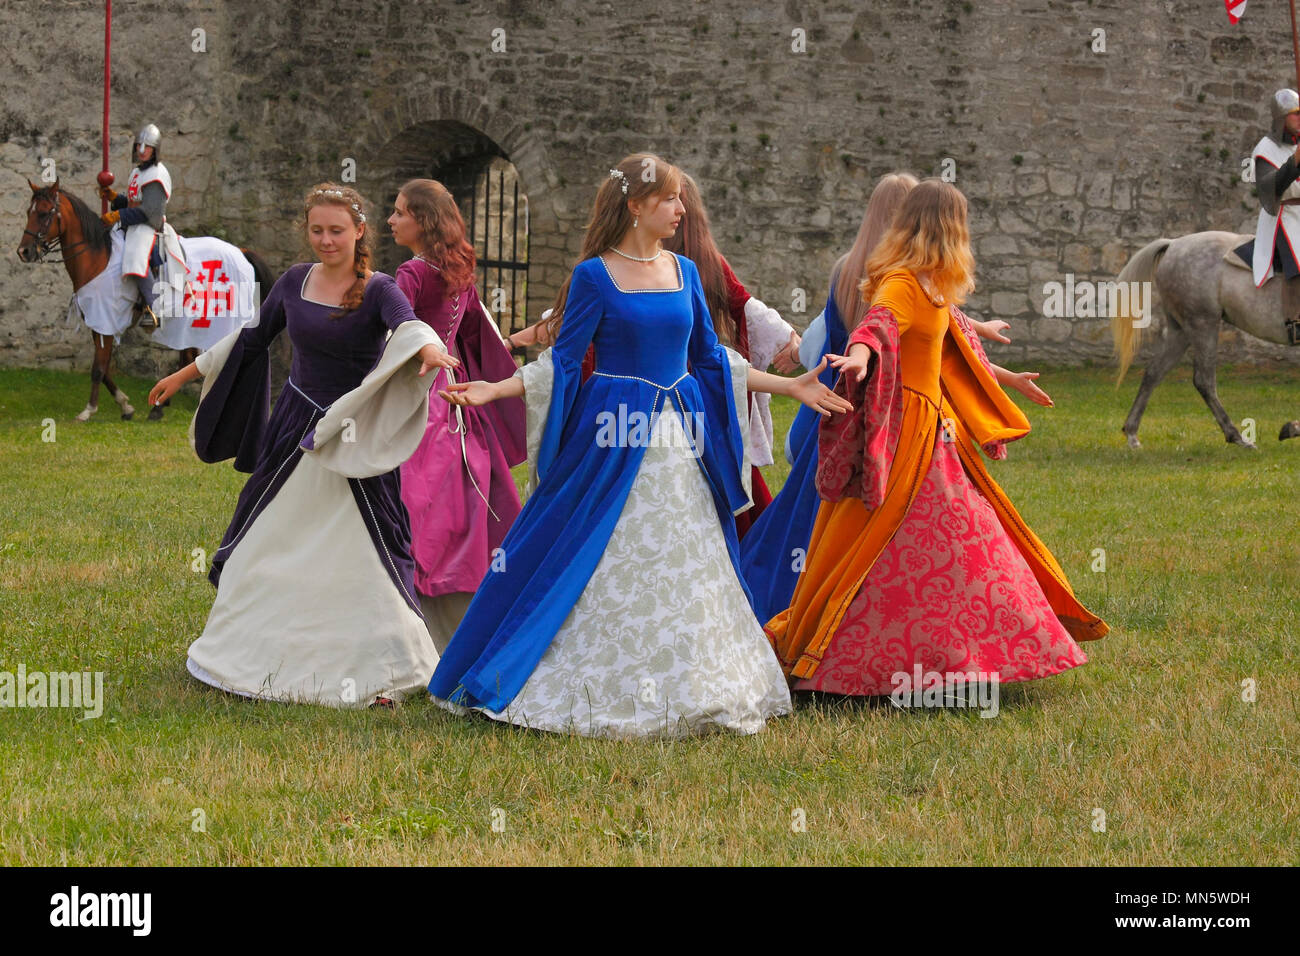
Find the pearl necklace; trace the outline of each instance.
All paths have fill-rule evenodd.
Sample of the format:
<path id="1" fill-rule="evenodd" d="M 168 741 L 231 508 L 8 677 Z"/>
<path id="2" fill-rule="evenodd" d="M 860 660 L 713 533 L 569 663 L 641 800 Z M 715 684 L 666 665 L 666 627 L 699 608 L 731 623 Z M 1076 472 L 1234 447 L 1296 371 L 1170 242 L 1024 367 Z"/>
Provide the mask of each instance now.
<path id="1" fill-rule="evenodd" d="M 647 262 L 653 262 L 661 256 L 664 250 L 662 248 L 651 257 L 638 257 L 623 252 L 615 247 L 609 247 L 611 251 L 629 260 L 646 263 Z"/>

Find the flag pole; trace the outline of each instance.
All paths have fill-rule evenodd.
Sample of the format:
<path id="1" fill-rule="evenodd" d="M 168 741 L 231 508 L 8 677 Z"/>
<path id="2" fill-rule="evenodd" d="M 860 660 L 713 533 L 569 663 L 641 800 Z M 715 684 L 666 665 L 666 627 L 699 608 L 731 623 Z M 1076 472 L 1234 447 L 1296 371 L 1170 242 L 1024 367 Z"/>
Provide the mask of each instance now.
<path id="1" fill-rule="evenodd" d="M 109 187 L 114 181 L 114 176 L 109 170 L 109 125 L 111 74 L 111 34 L 112 0 L 106 0 L 104 39 L 104 82 L 102 136 L 102 169 L 97 178 L 99 185 Z M 108 212 L 108 200 L 101 197 L 101 214 Z M 1294 5 L 1293 7 L 1293 26 L 1294 24 Z"/>
<path id="2" fill-rule="evenodd" d="M 1296 76 L 1297 82 L 1296 89 L 1300 91 L 1300 34 L 1297 33 L 1297 25 L 1295 4 L 1294 0 L 1289 0 L 1290 17 L 1291 21 L 1293 45 L 1293 50 L 1296 68 Z"/>

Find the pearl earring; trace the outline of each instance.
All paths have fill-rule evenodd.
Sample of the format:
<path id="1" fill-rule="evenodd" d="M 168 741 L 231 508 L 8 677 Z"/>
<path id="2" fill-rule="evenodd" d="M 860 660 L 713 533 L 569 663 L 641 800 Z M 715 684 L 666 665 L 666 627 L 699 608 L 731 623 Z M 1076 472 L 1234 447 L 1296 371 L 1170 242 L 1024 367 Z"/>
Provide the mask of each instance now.
<path id="1" fill-rule="evenodd" d="M 639 222 L 639 217 L 634 217 L 634 219 L 633 228 L 637 228 L 637 226 Z"/>

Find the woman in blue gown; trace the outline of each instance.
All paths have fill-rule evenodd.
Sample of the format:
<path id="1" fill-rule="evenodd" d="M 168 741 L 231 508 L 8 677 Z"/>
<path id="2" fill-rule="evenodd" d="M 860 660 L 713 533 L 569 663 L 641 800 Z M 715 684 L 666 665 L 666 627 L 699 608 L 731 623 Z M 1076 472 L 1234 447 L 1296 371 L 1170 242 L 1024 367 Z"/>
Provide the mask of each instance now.
<path id="1" fill-rule="evenodd" d="M 549 320 L 560 328 L 553 347 L 505 382 L 455 384 L 439 395 L 458 404 L 477 404 L 523 393 L 528 407 L 528 439 L 534 489 L 440 661 L 428 688 L 447 707 L 479 709 L 490 717 L 533 728 L 595 736 L 680 735 L 725 730 L 751 734 L 791 706 L 787 685 L 738 576 L 738 548 L 732 515 L 750 506 L 745 432 L 746 388 L 790 395 L 825 413 L 849 407 L 816 379 L 816 371 L 794 380 L 759 372 L 717 341 L 694 264 L 660 247 L 681 221 L 680 172 L 657 157 L 637 153 L 620 162 L 598 192 L 582 255 Z M 598 367 L 584 385 L 581 360 L 594 342 Z"/>

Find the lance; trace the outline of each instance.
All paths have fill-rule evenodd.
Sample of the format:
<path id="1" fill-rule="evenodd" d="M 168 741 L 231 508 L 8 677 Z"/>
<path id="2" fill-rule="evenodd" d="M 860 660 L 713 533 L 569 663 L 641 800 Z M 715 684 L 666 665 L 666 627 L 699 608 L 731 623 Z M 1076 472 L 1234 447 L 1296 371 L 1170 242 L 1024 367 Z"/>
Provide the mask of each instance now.
<path id="1" fill-rule="evenodd" d="M 109 124 L 111 69 L 111 34 L 112 0 L 106 0 L 104 39 L 104 83 L 102 133 L 102 169 L 96 179 L 101 187 L 110 187 L 114 181 L 114 176 L 109 170 Z M 108 200 L 101 197 L 101 214 L 108 212 Z"/>

